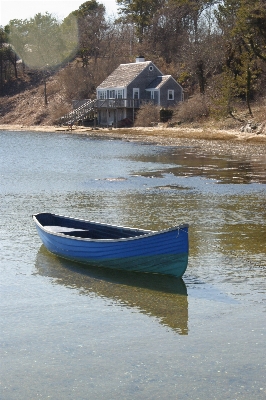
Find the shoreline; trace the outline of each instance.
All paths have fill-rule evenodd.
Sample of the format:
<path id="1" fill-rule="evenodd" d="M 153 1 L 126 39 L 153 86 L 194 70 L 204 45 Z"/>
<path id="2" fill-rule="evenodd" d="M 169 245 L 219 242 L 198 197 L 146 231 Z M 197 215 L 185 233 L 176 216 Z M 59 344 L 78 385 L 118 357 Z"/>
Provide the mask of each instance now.
<path id="1" fill-rule="evenodd" d="M 21 131 L 46 132 L 80 134 L 95 137 L 100 137 L 112 139 L 121 139 L 131 141 L 140 141 L 146 143 L 156 143 L 162 145 L 175 145 L 182 139 L 206 140 L 225 141 L 247 143 L 254 143 L 261 144 L 266 143 L 266 134 L 262 134 L 242 132 L 238 130 L 223 130 L 201 127 L 203 128 L 175 127 L 166 127 L 162 126 L 154 127 L 112 128 L 95 128 L 79 126 L 75 126 L 71 129 L 67 127 L 36 125 L 0 124 L 0 131 Z"/>

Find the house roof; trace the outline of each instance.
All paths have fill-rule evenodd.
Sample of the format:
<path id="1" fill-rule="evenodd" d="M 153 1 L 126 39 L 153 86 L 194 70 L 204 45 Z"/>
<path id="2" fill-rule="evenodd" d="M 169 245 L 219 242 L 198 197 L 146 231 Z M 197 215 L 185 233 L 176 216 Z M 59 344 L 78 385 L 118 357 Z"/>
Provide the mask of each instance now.
<path id="1" fill-rule="evenodd" d="M 160 89 L 167 80 L 171 78 L 171 75 L 166 75 L 162 76 L 159 76 L 152 81 L 147 87 L 146 90 L 159 89 Z"/>
<path id="2" fill-rule="evenodd" d="M 129 85 L 148 65 L 153 64 L 151 61 L 146 61 L 144 62 L 131 63 L 125 64 L 121 64 L 99 85 L 97 89 L 101 89 L 115 87 L 125 87 Z"/>

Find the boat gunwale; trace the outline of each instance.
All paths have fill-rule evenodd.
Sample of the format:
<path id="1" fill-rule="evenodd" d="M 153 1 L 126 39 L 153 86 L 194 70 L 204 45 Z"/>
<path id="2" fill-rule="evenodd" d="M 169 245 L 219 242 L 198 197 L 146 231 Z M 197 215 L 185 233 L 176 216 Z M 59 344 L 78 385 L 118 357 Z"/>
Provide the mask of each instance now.
<path id="1" fill-rule="evenodd" d="M 86 220 L 73 217 L 70 217 L 56 214 L 48 213 L 38 213 L 31 216 L 38 227 L 44 232 L 54 236 L 58 236 L 63 238 L 81 241 L 87 242 L 110 243 L 130 241 L 134 240 L 138 240 L 162 234 L 177 230 L 181 230 L 184 228 L 188 228 L 190 224 L 183 224 L 179 225 L 159 231 L 145 230 L 134 228 L 116 225 L 109 224 L 93 221 Z M 37 217 L 42 214 L 49 214 L 49 215 L 62 218 L 81 222 L 90 223 L 97 225 L 117 228 L 130 230 L 135 231 L 144 232 L 143 235 L 129 237 L 125 238 L 113 239 L 101 239 L 83 238 L 81 237 L 68 235 L 64 233 L 56 232 L 51 231 L 45 228 L 39 221 Z"/>

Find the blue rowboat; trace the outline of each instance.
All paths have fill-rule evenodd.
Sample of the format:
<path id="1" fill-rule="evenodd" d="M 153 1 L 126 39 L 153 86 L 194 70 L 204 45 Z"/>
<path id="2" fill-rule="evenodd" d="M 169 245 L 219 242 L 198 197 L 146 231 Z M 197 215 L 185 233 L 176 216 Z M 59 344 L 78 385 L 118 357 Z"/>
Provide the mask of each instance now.
<path id="1" fill-rule="evenodd" d="M 33 217 L 39 235 L 46 248 L 52 253 L 58 256 L 78 262 L 110 268 L 131 271 L 157 273 L 181 277 L 184 273 L 187 267 L 188 261 L 188 225 L 186 224 L 160 231 L 143 230 L 118 226 L 83 220 L 47 213 L 34 214 Z"/>

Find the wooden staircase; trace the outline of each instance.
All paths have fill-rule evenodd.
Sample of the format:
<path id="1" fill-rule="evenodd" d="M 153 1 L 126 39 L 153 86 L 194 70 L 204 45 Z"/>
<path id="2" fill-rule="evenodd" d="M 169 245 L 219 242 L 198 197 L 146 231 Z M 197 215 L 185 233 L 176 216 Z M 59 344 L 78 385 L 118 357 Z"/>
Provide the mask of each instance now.
<path id="1" fill-rule="evenodd" d="M 82 122 L 89 117 L 93 110 L 95 110 L 95 106 L 97 102 L 97 100 L 92 100 L 90 99 L 85 103 L 81 106 L 66 114 L 62 117 L 60 119 L 60 124 L 63 125 L 72 125 L 78 121 L 82 121 Z"/>

